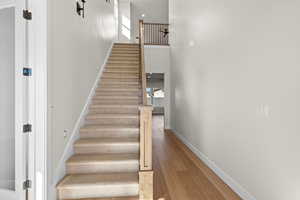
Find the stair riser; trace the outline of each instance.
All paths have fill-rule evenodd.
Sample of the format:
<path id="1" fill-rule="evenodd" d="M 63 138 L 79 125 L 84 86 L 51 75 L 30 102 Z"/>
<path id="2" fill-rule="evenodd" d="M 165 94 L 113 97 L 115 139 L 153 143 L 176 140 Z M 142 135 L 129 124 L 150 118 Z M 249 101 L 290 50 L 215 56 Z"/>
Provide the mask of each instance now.
<path id="1" fill-rule="evenodd" d="M 139 70 L 134 68 L 129 69 L 119 68 L 111 68 L 113 69 L 108 68 L 103 72 L 112 73 L 118 73 L 133 74 L 139 74 Z"/>
<path id="2" fill-rule="evenodd" d="M 102 79 L 101 83 L 98 84 L 101 85 L 141 85 L 140 81 L 137 78 L 136 81 L 126 81 L 110 79 Z"/>
<path id="3" fill-rule="evenodd" d="M 118 46 L 114 46 L 113 49 L 122 49 L 131 50 L 132 49 L 139 50 L 139 46 L 129 45 L 116 45 Z"/>
<path id="4" fill-rule="evenodd" d="M 117 197 L 124 196 L 122 197 L 130 196 L 134 196 L 138 195 L 139 189 L 139 188 L 138 184 L 123 184 L 118 185 L 106 185 L 90 187 L 83 187 L 64 189 L 59 189 L 59 199 L 70 199 L 91 198 L 96 198 L 113 197 Z"/>
<path id="5" fill-rule="evenodd" d="M 139 105 L 143 102 L 140 100 L 117 100 L 113 99 L 111 100 L 94 100 L 92 104 L 91 105 L 89 110 L 92 111 L 95 109 L 102 109 L 104 105 Z"/>
<path id="6" fill-rule="evenodd" d="M 140 67 L 140 65 L 138 64 L 125 64 L 127 63 L 123 64 L 125 63 L 119 64 L 114 63 L 112 64 L 108 64 L 107 63 L 106 68 L 130 68 L 139 69 Z"/>
<path id="7" fill-rule="evenodd" d="M 126 59 L 124 60 L 129 59 L 135 59 L 139 60 L 140 58 L 141 57 L 137 54 L 111 54 L 110 58 L 113 59 L 117 59 L 115 58 L 122 59 Z"/>
<path id="8" fill-rule="evenodd" d="M 137 76 L 137 78 L 141 75 L 137 72 L 132 71 L 130 72 L 123 72 L 125 71 L 121 72 L 123 71 L 119 72 L 116 71 L 112 72 L 106 72 L 106 70 L 103 74 L 103 76 L 110 75 L 125 76 L 125 77 L 130 76 L 134 76 L 132 75 Z"/>
<path id="9" fill-rule="evenodd" d="M 105 73 L 103 76 L 103 78 L 115 79 L 118 80 L 122 79 L 123 80 L 136 80 L 136 82 L 139 78 L 139 75 L 130 75 L 132 74 L 128 75 L 116 74 Z"/>
<path id="10" fill-rule="evenodd" d="M 114 67 L 112 68 L 106 67 L 104 71 L 104 73 L 115 73 L 130 74 L 134 73 L 135 74 L 140 74 L 139 72 L 139 68 L 135 67 L 130 68 L 120 67 Z"/>
<path id="11" fill-rule="evenodd" d="M 106 63 L 108 64 L 106 65 L 121 66 L 132 66 L 137 67 L 139 66 L 139 62 L 137 61 L 111 61 Z"/>
<path id="12" fill-rule="evenodd" d="M 115 92 L 109 91 L 107 92 L 96 92 L 96 94 L 94 95 L 99 96 L 97 95 L 102 96 L 121 96 L 119 95 L 128 96 L 141 96 L 141 92 Z"/>
<path id="13" fill-rule="evenodd" d="M 104 73 L 106 72 L 110 72 L 117 73 L 115 72 L 121 73 L 126 72 L 126 71 L 130 73 L 133 72 L 137 74 L 140 74 L 140 69 L 136 66 L 131 66 L 133 67 L 127 66 L 122 66 L 118 65 L 120 66 L 110 66 L 106 67 Z"/>
<path id="14" fill-rule="evenodd" d="M 140 64 L 139 63 L 139 59 L 130 59 L 128 60 L 116 59 L 117 58 L 113 59 L 109 58 L 107 63 L 109 64 L 110 63 L 122 63 L 120 64 L 125 63 L 131 63 L 129 64 L 134 63 Z"/>
<path id="15" fill-rule="evenodd" d="M 136 65 L 121 64 L 112 64 L 108 65 L 107 63 L 106 68 L 107 69 L 117 68 L 128 69 L 134 69 L 139 70 L 140 68 L 140 66 L 135 64 Z"/>
<path id="16" fill-rule="evenodd" d="M 110 57 L 128 58 L 140 58 L 140 55 L 137 53 L 114 53 L 110 55 L 112 56 Z"/>
<path id="17" fill-rule="evenodd" d="M 124 57 L 118 56 L 110 56 L 109 60 L 107 61 L 139 61 L 139 56 Z"/>
<path id="18" fill-rule="evenodd" d="M 92 163 L 88 163 L 82 164 L 84 163 L 76 164 L 67 164 L 67 174 L 80 174 L 99 173 L 106 173 L 115 172 L 113 173 L 126 172 L 124 173 L 137 172 L 139 169 L 139 164 L 138 160 L 134 161 L 132 160 L 128 160 L 130 161 L 122 161 L 108 162 L 110 161 L 104 162 Z"/>
<path id="19" fill-rule="evenodd" d="M 99 88 L 108 88 L 115 89 L 119 88 L 124 89 L 128 88 L 129 89 L 141 89 L 141 86 L 138 84 L 108 84 L 104 83 L 103 85 L 103 83 L 99 85 Z"/>
<path id="20" fill-rule="evenodd" d="M 139 47 L 137 46 L 115 46 L 111 49 L 114 50 L 126 50 L 124 51 L 129 50 L 127 51 L 134 50 L 139 51 Z"/>
<path id="21" fill-rule="evenodd" d="M 95 95 L 93 98 L 95 101 L 100 100 L 110 100 L 108 101 L 114 100 L 118 100 L 122 102 L 126 101 L 127 100 L 137 100 L 135 101 L 141 100 L 141 97 L 135 96 L 109 96 L 105 95 L 103 96 L 99 95 Z"/>
<path id="22" fill-rule="evenodd" d="M 137 107 L 135 108 L 122 108 L 108 107 L 102 106 L 104 107 L 98 108 L 90 109 L 90 114 L 110 114 L 108 113 L 117 114 L 137 114 L 139 113 L 139 109 Z"/>
<path id="23" fill-rule="evenodd" d="M 139 120 L 137 119 L 125 119 L 121 118 L 117 119 L 113 118 L 105 118 L 103 119 L 87 119 L 86 122 L 87 125 L 127 125 L 138 126 L 139 122 Z"/>
<path id="24" fill-rule="evenodd" d="M 130 47 L 139 48 L 139 44 L 132 44 L 120 43 L 116 43 L 118 44 L 114 44 L 113 48 L 118 47 L 127 47 L 132 48 Z"/>
<path id="25" fill-rule="evenodd" d="M 128 57 L 138 57 L 140 56 L 139 52 L 132 52 L 118 51 L 113 51 L 111 55 L 112 56 Z"/>
<path id="26" fill-rule="evenodd" d="M 105 78 L 103 77 L 100 83 L 98 84 L 113 84 L 111 85 L 116 84 L 141 84 L 140 78 L 136 78 L 129 80 L 131 79 L 127 80 L 129 79 L 125 80 L 127 79 L 119 79 L 115 80 L 117 79 Z"/>
<path id="27" fill-rule="evenodd" d="M 138 138 L 139 136 L 139 130 L 128 130 L 124 129 L 126 130 L 108 130 L 94 131 L 88 130 L 90 131 L 81 131 L 80 133 L 80 137 L 83 138 L 109 138 L 107 137 L 114 138 Z"/>
<path id="28" fill-rule="evenodd" d="M 83 145 L 77 146 L 75 145 L 74 149 L 76 154 L 84 154 L 103 153 L 107 154 L 120 153 L 138 153 L 139 151 L 139 144 L 137 143 L 126 144 L 118 143 L 113 144 L 109 143 L 107 144 L 96 144 L 92 145 L 92 144 L 87 145 Z"/>
<path id="29" fill-rule="evenodd" d="M 96 91 L 99 92 L 140 92 L 141 90 L 140 88 L 136 87 L 137 88 L 133 88 L 119 87 L 120 88 L 116 87 L 102 87 L 104 86 L 97 88 Z"/>
<path id="30" fill-rule="evenodd" d="M 140 52 L 135 50 L 131 50 L 125 51 L 127 50 L 123 50 L 117 49 L 119 50 L 113 50 L 111 55 L 114 55 L 112 56 L 119 54 L 126 55 L 130 55 L 139 56 Z"/>

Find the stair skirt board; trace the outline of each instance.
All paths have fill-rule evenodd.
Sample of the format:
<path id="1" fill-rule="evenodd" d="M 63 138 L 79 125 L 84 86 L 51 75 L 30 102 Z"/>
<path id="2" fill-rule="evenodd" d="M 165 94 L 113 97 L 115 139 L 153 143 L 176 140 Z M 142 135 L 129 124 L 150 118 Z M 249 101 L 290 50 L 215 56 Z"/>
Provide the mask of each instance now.
<path id="1" fill-rule="evenodd" d="M 98 76 L 87 103 L 85 109 L 77 126 L 77 134 L 74 134 L 72 142 L 68 148 L 72 147 L 73 151 L 68 152 L 61 161 L 64 165 L 66 174 L 57 186 L 58 196 L 59 200 L 103 200 L 113 198 L 117 200 L 137 200 L 139 195 L 139 107 L 142 101 L 142 95 L 141 84 L 139 74 L 139 46 L 135 44 L 133 45 L 114 44 L 104 66 Z"/>

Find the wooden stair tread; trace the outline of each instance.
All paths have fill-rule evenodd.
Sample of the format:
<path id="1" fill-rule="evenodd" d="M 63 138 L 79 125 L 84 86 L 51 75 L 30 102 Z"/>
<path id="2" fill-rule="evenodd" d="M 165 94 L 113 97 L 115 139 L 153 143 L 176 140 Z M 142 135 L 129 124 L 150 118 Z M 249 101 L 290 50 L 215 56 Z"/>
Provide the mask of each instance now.
<path id="1" fill-rule="evenodd" d="M 98 130 L 136 130 L 140 128 L 130 125 L 85 125 L 85 126 L 81 128 L 81 131 Z"/>
<path id="2" fill-rule="evenodd" d="M 141 98 L 138 96 L 128 96 L 114 95 L 110 96 L 104 95 L 105 96 L 98 95 L 93 97 L 95 98 L 93 99 L 98 99 L 96 98 L 103 99 L 101 98 L 105 99 L 103 98 L 108 99 L 137 99 L 137 100 Z"/>
<path id="3" fill-rule="evenodd" d="M 136 173 L 104 173 L 102 174 L 82 174 L 68 175 L 58 184 L 57 188 L 59 189 L 64 188 L 89 187 L 93 187 L 96 185 L 107 185 L 132 184 L 138 184 L 138 174 Z"/>
<path id="4" fill-rule="evenodd" d="M 137 108 L 141 105 L 137 104 L 120 104 L 112 103 L 106 102 L 108 103 L 102 104 L 97 105 L 97 107 L 102 108 L 102 107 L 117 108 Z"/>
<path id="5" fill-rule="evenodd" d="M 141 89 L 139 88 L 132 88 L 122 87 L 124 88 L 120 87 L 112 87 L 106 86 L 102 86 L 98 88 L 97 87 L 96 91 L 124 91 L 122 92 L 126 91 L 130 91 L 128 92 L 135 91 L 141 91 Z"/>
<path id="6" fill-rule="evenodd" d="M 79 154 L 75 154 L 66 162 L 69 164 L 76 164 L 87 163 L 92 164 L 90 163 L 107 162 L 114 162 L 112 161 L 119 162 L 123 161 L 130 162 L 138 162 L 139 160 L 139 155 L 137 154 Z"/>
<path id="7" fill-rule="evenodd" d="M 111 197 L 107 198 L 89 198 L 79 199 L 82 200 L 139 200 L 139 197 L 138 196 L 134 196 L 132 197 L 115 197 L 109 198 Z M 62 199 L 65 200 L 79 200 L 77 199 Z"/>
<path id="8" fill-rule="evenodd" d="M 104 113 L 102 114 L 92 114 L 87 116 L 87 118 L 113 118 L 117 119 L 124 118 L 139 118 L 139 115 L 137 114 L 113 114 L 107 113 L 109 114 Z"/>
<path id="9" fill-rule="evenodd" d="M 74 146 L 86 146 L 96 144 L 115 144 L 134 144 L 139 143 L 139 142 L 138 138 L 98 138 L 94 139 L 81 139 L 77 140 L 74 144 Z"/>

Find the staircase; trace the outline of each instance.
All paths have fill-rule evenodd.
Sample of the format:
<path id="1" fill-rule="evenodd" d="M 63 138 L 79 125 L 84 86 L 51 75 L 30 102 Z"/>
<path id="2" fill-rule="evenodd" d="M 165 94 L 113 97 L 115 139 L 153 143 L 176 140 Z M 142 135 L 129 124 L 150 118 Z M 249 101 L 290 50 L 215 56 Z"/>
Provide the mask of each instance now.
<path id="1" fill-rule="evenodd" d="M 140 160 L 139 154 L 140 148 L 139 132 L 140 130 L 139 107 L 142 103 L 142 93 L 140 75 L 139 45 L 135 44 L 115 44 L 103 73 L 101 80 L 94 96 L 84 125 L 80 131 L 80 139 L 74 143 L 74 149 L 75 153 L 66 163 L 66 175 L 57 187 L 59 200 L 91 199 L 98 200 L 118 199 L 127 200 L 139 199 L 139 172 L 140 168 L 139 164 Z"/>

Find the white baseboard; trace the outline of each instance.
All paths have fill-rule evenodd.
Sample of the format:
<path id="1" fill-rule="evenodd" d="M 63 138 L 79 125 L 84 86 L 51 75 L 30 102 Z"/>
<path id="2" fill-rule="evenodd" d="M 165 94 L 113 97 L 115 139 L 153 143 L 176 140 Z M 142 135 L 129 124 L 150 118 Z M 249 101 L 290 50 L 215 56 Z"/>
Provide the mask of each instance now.
<path id="1" fill-rule="evenodd" d="M 172 131 L 191 151 L 197 155 L 199 159 L 203 161 L 210 169 L 214 171 L 214 173 L 218 175 L 230 188 L 234 191 L 244 200 L 256 200 L 254 196 L 252 195 L 246 190 L 236 181 L 230 176 L 226 173 L 220 168 L 204 154 L 199 150 L 192 144 L 182 135 L 173 130 Z"/>
<path id="2" fill-rule="evenodd" d="M 68 141 L 63 154 L 59 162 L 58 166 L 54 172 L 54 177 L 53 181 L 54 187 L 55 189 L 55 185 L 65 176 L 66 169 L 65 168 L 65 164 L 68 159 L 74 154 L 73 145 L 76 140 L 80 138 L 79 131 L 80 129 L 83 125 L 85 121 L 85 117 L 88 112 L 88 110 L 97 87 L 104 69 L 110 55 L 114 43 L 113 41 L 108 51 L 102 66 L 100 68 L 95 81 L 93 85 L 87 98 L 86 102 L 80 115 L 75 125 L 69 140 Z"/>

